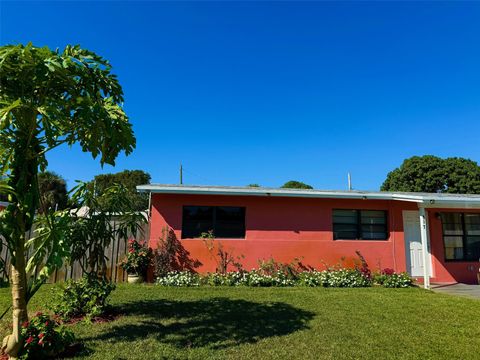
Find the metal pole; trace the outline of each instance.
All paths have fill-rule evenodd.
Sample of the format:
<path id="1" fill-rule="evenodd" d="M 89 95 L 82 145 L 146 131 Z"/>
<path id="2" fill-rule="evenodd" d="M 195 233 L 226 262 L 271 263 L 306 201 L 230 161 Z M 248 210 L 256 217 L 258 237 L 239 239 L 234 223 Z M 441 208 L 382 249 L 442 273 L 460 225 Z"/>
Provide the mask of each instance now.
<path id="1" fill-rule="evenodd" d="M 183 183 L 183 168 L 181 163 L 180 165 L 180 185 L 184 184 Z"/>

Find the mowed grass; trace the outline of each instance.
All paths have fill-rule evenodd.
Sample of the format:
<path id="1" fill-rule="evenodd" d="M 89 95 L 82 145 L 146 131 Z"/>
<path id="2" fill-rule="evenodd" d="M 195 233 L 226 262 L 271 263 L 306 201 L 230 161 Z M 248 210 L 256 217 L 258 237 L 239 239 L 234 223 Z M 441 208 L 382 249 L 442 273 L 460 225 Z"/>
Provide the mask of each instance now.
<path id="1" fill-rule="evenodd" d="M 101 359 L 480 359 L 480 301 L 433 293 L 416 288 L 402 289 L 369 288 L 361 289 L 287 288 L 209 288 L 167 288 L 145 285 L 120 285 L 113 294 L 111 304 L 123 315 L 113 322 L 96 324 L 80 323 L 69 326 L 86 346 L 86 351 L 78 358 Z M 33 299 L 29 309 L 33 312 L 46 309 L 52 301 L 54 286 L 45 286 Z M 4 309 L 9 303 L 9 289 L 0 289 L 0 304 Z M 8 325 L 5 319 L 1 323 L 4 334 Z"/>

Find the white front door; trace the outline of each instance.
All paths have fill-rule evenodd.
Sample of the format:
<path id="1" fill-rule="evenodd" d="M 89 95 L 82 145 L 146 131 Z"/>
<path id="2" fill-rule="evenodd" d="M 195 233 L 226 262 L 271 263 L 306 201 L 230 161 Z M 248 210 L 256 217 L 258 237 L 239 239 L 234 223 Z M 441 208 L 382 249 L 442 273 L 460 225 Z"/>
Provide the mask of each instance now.
<path id="1" fill-rule="evenodd" d="M 421 240 L 421 233 L 419 211 L 403 211 L 404 239 L 405 237 L 407 271 L 411 276 L 416 277 L 423 276 L 423 266 L 424 266 L 422 245 Z M 430 277 L 431 275 L 431 264 L 427 264 Z M 430 260 L 430 255 L 428 257 Z"/>

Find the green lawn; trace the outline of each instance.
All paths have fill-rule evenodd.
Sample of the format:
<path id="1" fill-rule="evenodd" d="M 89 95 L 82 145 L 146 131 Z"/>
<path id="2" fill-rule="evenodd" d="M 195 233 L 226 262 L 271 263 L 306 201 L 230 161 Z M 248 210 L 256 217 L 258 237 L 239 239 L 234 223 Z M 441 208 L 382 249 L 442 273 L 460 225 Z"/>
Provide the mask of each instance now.
<path id="1" fill-rule="evenodd" d="M 71 326 L 78 338 L 85 343 L 88 352 L 81 357 L 92 359 L 290 359 L 480 359 L 480 301 L 438 294 L 415 288 L 408 289 L 367 288 L 363 289 L 285 288 L 166 288 L 142 285 L 120 285 L 113 294 L 112 304 L 124 315 L 113 322 L 100 324 L 81 323 Z M 51 300 L 52 286 L 45 286 L 33 300 L 30 307 L 32 311 L 44 309 Z M 9 289 L 0 289 L 0 305 L 4 308 L 9 302 Z M 6 324 L 5 319 L 2 324 L 4 333 Z"/>

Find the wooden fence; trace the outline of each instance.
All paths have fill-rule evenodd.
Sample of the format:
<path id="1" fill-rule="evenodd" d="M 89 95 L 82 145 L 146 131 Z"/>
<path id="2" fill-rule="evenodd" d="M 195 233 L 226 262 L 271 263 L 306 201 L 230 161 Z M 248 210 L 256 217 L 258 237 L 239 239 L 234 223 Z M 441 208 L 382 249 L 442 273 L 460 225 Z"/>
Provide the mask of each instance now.
<path id="1" fill-rule="evenodd" d="M 117 237 L 105 250 L 105 255 L 108 259 L 107 264 L 107 277 L 115 282 L 125 282 L 127 278 L 126 272 L 121 268 L 120 263 L 127 251 L 128 244 L 126 239 L 121 239 Z M 54 283 L 63 282 L 70 279 L 80 279 L 84 274 L 81 264 L 77 262 L 70 264 L 64 264 L 64 266 L 55 271 L 47 282 L 50 283 Z M 0 254 L 0 261 L 3 261 L 5 265 L 4 269 L 10 272 L 10 256 L 4 242 Z M 140 241 L 148 239 L 148 224 L 145 224 L 142 231 L 139 232 L 135 238 Z M 0 279 L 7 280 L 9 274 L 5 274 L 5 271 L 1 270 Z M 33 233 L 28 233 L 29 237 L 31 237 Z M 27 254 L 27 260 L 28 258 L 29 254 Z"/>

